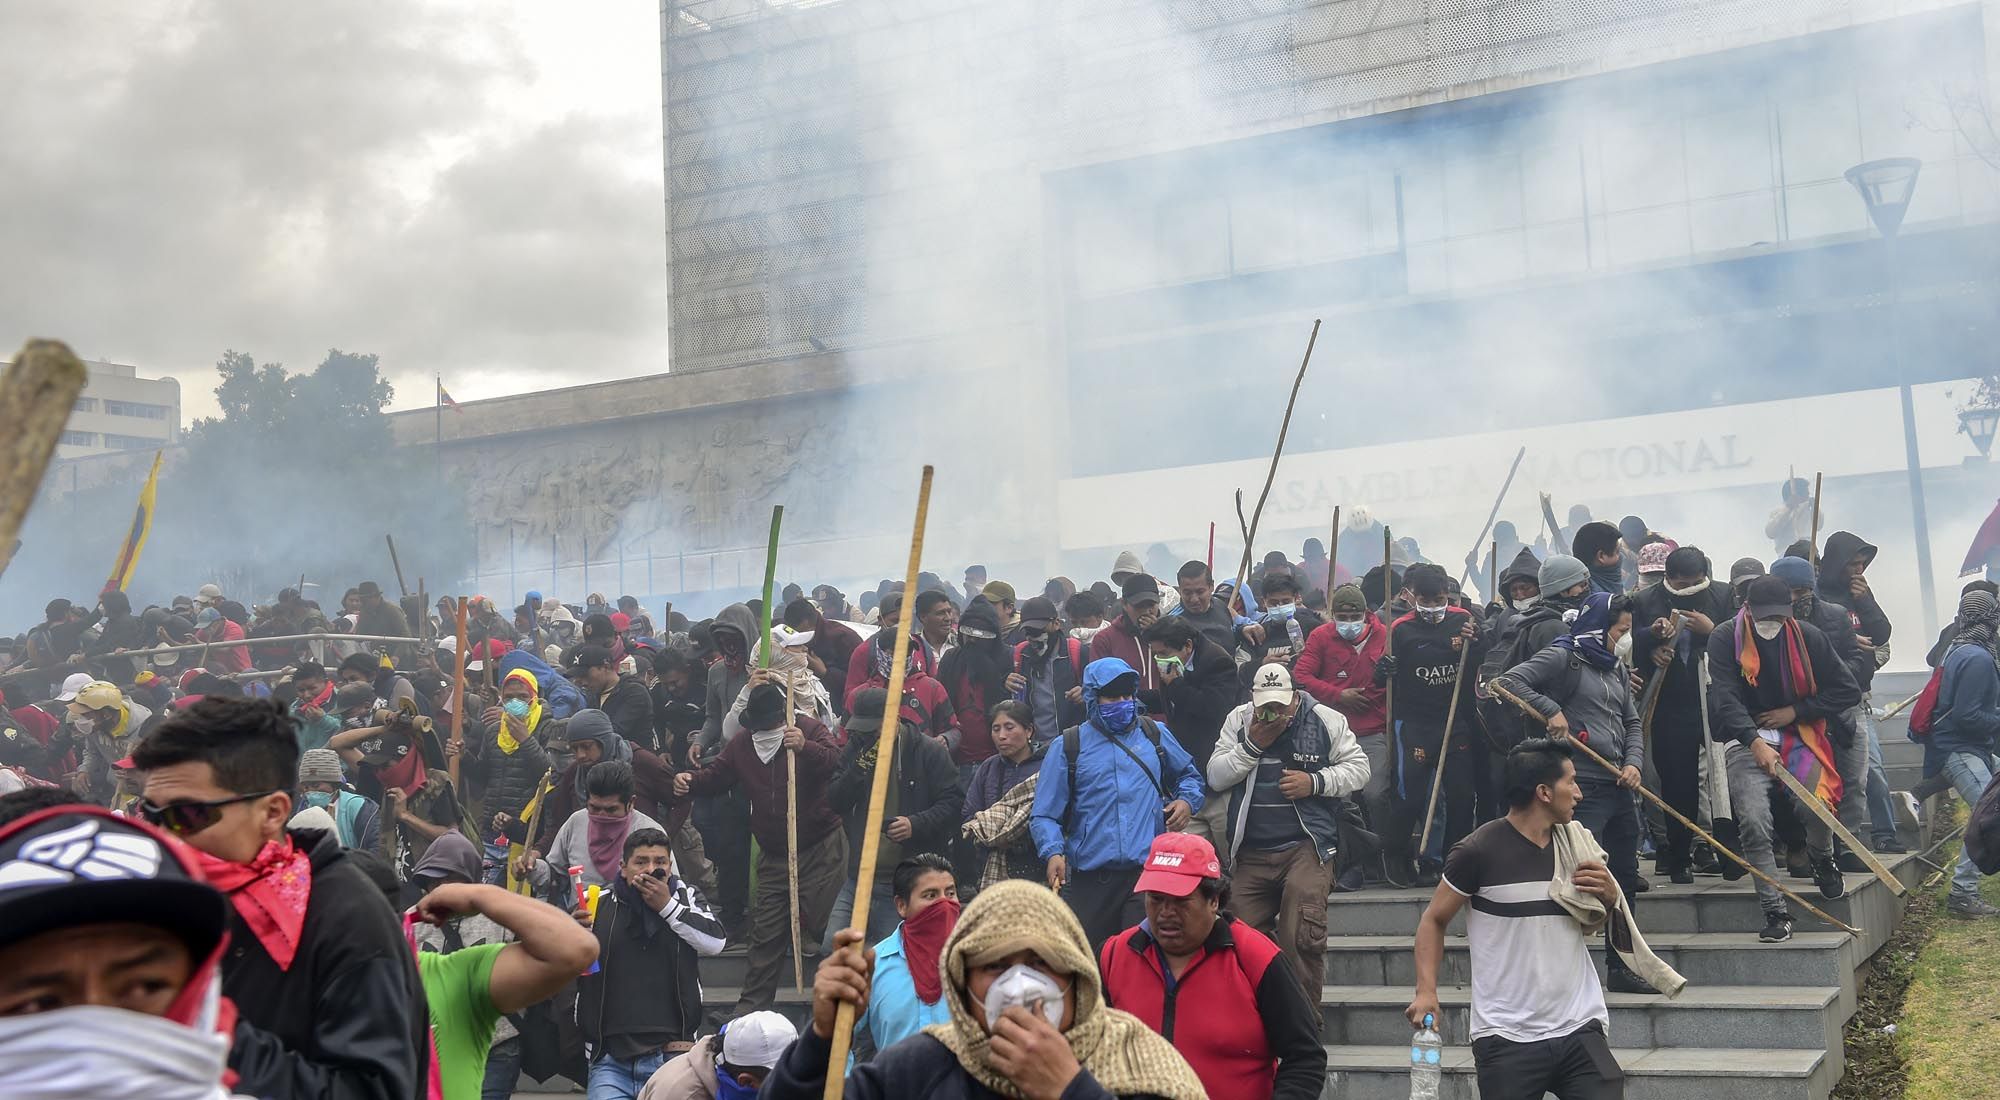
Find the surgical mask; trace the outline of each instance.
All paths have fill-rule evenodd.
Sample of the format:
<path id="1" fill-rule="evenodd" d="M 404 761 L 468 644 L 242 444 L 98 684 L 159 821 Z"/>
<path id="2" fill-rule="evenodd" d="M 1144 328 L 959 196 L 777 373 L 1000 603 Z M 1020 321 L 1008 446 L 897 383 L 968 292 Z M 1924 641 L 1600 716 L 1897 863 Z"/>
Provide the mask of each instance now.
<path id="1" fill-rule="evenodd" d="M 1133 698 L 1100 704 L 1098 710 L 1098 720 L 1105 728 L 1114 733 L 1121 733 L 1132 728 L 1137 718 L 1137 702 Z"/>
<path id="2" fill-rule="evenodd" d="M 1519 598 L 1512 600 L 1512 605 L 1515 610 L 1524 612 L 1533 608 L 1541 602 L 1541 597 L 1538 595 Z"/>
<path id="3" fill-rule="evenodd" d="M 1419 606 L 1414 609 L 1419 618 L 1426 622 L 1435 624 L 1442 622 L 1448 610 L 1448 606 L 1429 607 Z"/>
<path id="4" fill-rule="evenodd" d="M 1270 605 L 1266 610 L 1267 617 L 1289 619 L 1295 616 L 1297 609 L 1297 605 Z"/>
<path id="5" fill-rule="evenodd" d="M 97 726 L 96 719 L 91 717 L 74 717 L 71 724 L 77 734 L 87 736 L 93 733 Z"/>
<path id="6" fill-rule="evenodd" d="M 1754 631 L 1759 638 L 1768 641 L 1775 640 L 1783 630 L 1784 624 L 1783 619 L 1775 619 L 1771 620 L 1759 620 L 1754 623 Z"/>
<path id="7" fill-rule="evenodd" d="M 1180 675 L 1184 662 L 1180 657 L 1172 656 L 1170 657 L 1155 657 L 1154 661 L 1157 668 L 1164 674 L 1176 676 Z"/>
<path id="8" fill-rule="evenodd" d="M 1039 1004 L 1039 1011 L 1052 1027 L 1060 1027 L 1064 1006 L 1064 991 L 1051 977 L 1026 964 L 1015 964 L 1000 975 L 989 987 L 984 1000 L 984 1007 L 989 1033 L 1008 1007 L 1019 1006 L 1034 1011 Z"/>
<path id="9" fill-rule="evenodd" d="M 1358 640 L 1365 630 L 1366 625 L 1365 621 L 1336 621 L 1335 625 L 1338 635 L 1343 639 L 1350 642 Z"/>
<path id="10" fill-rule="evenodd" d="M 313 790 L 304 792 L 303 800 L 307 807 L 328 807 L 334 800 L 333 792 Z"/>
<path id="11" fill-rule="evenodd" d="M 516 719 L 525 719 L 530 711 L 530 705 L 527 700 L 517 699 L 508 699 L 503 702 L 502 709 L 507 715 Z"/>

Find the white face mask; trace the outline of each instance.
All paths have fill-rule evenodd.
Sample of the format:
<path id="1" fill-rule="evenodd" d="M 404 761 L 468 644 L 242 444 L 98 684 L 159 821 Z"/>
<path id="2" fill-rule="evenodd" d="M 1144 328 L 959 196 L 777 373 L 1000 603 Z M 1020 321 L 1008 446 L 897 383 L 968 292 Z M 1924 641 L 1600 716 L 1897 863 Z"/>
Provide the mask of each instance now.
<path id="1" fill-rule="evenodd" d="M 1678 588 L 1667 582 L 1662 582 L 1665 589 L 1671 596 L 1686 597 L 1699 594 L 1707 590 L 1711 583 L 1711 579 L 1705 578 L 1700 581 L 1685 588 Z"/>
<path id="2" fill-rule="evenodd" d="M 1754 623 L 1754 630 L 1757 636 L 1766 641 L 1775 640 L 1782 631 L 1784 626 L 1784 621 L 1780 618 L 1770 620 L 1759 620 Z"/>
<path id="3" fill-rule="evenodd" d="M 990 986 L 984 999 L 984 1007 L 989 1034 L 1007 1007 L 1018 1006 L 1033 1009 L 1034 1003 L 1039 1002 L 1041 1013 L 1052 1027 L 1060 1028 L 1064 1007 L 1064 991 L 1051 977 L 1025 964 L 1016 964 L 1002 973 Z"/>
<path id="4" fill-rule="evenodd" d="M 1615 654 L 1620 661 L 1630 664 L 1633 645 L 1633 636 L 1628 631 L 1625 635 L 1621 636 L 1614 648 Z"/>
<path id="5" fill-rule="evenodd" d="M 1512 605 L 1515 610 L 1524 612 L 1536 606 L 1540 601 L 1540 595 L 1536 595 L 1512 600 Z"/>
<path id="6" fill-rule="evenodd" d="M 118 1095 L 143 1096 L 160 1100 L 226 1100 L 229 1094 L 221 1087 L 229 1046 L 226 1036 L 200 1030 L 163 1018 L 105 1006 L 76 1006 L 43 1013 L 0 1019 L 0 1079 L 8 1083 L 8 1095 L 50 1100 L 88 1100 L 106 1095 L 107 1085 Z"/>
<path id="7" fill-rule="evenodd" d="M 74 717 L 71 722 L 73 730 L 80 735 L 89 736 L 96 730 L 96 720 L 91 717 Z"/>

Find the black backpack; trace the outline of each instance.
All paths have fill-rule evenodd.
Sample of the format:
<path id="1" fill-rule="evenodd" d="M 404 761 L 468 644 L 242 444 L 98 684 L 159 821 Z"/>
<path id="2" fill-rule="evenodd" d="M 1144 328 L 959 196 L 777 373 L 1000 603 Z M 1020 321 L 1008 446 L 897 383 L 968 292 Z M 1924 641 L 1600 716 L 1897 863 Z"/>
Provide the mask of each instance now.
<path id="1" fill-rule="evenodd" d="M 1062 736 L 1068 783 L 1068 800 L 1063 819 L 1065 836 L 1073 836 L 1076 806 L 1077 763 L 1080 751 L 1080 726 L 1071 726 L 1064 730 Z M 1161 737 L 1161 729 L 1149 717 L 1141 716 L 1139 720 L 1143 732 L 1155 750 L 1158 763 L 1158 774 L 1151 776 L 1164 804 L 1170 795 L 1164 779 L 1168 763 Z M 1143 772 L 1143 763 L 1122 744 L 1114 739 L 1111 743 L 1139 763 Z"/>
<path id="2" fill-rule="evenodd" d="M 1560 621 L 1560 615 L 1551 609 L 1538 606 L 1511 618 L 1483 659 L 1476 675 L 1476 709 L 1492 748 L 1504 753 L 1537 730 L 1516 706 L 1489 693 L 1485 687 L 1494 678 L 1517 666 L 1534 655 L 1530 640 L 1533 628 L 1547 622 Z"/>

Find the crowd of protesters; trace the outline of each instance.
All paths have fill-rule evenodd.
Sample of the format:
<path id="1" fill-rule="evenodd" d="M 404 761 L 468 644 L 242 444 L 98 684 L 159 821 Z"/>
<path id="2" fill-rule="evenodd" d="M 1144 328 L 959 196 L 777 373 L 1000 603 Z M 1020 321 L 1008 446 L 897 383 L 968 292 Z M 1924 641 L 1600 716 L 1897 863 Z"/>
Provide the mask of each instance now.
<path id="1" fill-rule="evenodd" d="M 1238 589 L 1196 560 L 1154 573 L 1130 551 L 1088 588 L 1054 577 L 1029 599 L 975 565 L 957 589 L 928 573 L 914 593 L 888 581 L 853 605 L 831 585 L 725 608 L 700 623 L 594 595 L 577 607 L 533 592 L 508 615 L 483 595 L 469 600 L 461 655 L 453 600 L 395 602 L 367 581 L 326 610 L 289 588 L 250 608 L 213 584 L 137 614 L 123 592 L 52 602 L 0 663 L 0 1040 L 0 1073 L 37 1064 L 52 1098 L 130 1075 L 132 1096 L 510 1097 L 522 1077 L 570 1076 L 600 1099 L 819 1095 L 840 1003 L 858 1009 L 849 1096 L 1317 1096 L 1327 1075 L 1319 1006 L 1332 893 L 1427 888 L 1411 1023 L 1434 1014 L 1443 927 L 1470 902 L 1475 1053 L 1483 1096 L 1618 1095 L 1603 992 L 1673 993 L 1679 978 L 1645 949 L 1637 915 L 1652 880 L 1744 872 L 1635 795 L 1643 783 L 1775 879 L 1789 872 L 1832 899 L 1863 864 L 1776 780 L 1788 769 L 1879 852 L 1896 852 L 1906 796 L 1886 785 L 1869 692 L 1891 629 L 1865 578 L 1876 549 L 1846 531 L 1716 570 L 1709 555 L 1628 519 L 1617 526 L 1581 516 L 1544 545 L 1524 546 L 1504 522 L 1471 590 L 1406 542 L 1383 564 L 1271 551 Z M 2000 715 L 1994 586 L 1977 582 L 1930 658 L 1945 671 L 1926 769 L 1974 801 L 1991 776 Z M 797 923 L 817 970 L 803 1029 L 775 1011 Z M 740 949 L 745 973 L 730 1011 L 705 1008 L 700 960 Z M 857 881 L 879 755 L 889 772 L 874 881 Z M 1759 880 L 1764 942 L 1788 939 L 1794 920 L 1780 892 Z M 1969 863 L 1953 878 L 1952 913 L 1990 919 Z M 888 699 L 904 600 L 913 600 L 901 699 Z M 1601 989 L 1581 943 L 1600 926 L 1614 939 Z M 1380 528 L 1364 517 L 1349 544 L 1380 547 Z"/>

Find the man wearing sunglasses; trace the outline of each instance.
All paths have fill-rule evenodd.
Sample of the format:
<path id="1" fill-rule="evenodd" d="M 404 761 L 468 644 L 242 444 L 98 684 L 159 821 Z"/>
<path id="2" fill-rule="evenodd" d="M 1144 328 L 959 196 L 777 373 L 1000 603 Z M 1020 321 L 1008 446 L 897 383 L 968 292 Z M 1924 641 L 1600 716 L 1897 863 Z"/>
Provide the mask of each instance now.
<path id="1" fill-rule="evenodd" d="M 1033 710 L 1035 735 L 1045 741 L 1068 727 L 1081 724 L 1085 716 L 1081 679 L 1089 658 L 1088 643 L 1064 636 L 1054 603 L 1046 597 L 1034 597 L 1023 603 L 1019 628 L 1025 639 L 1013 648 L 1014 671 L 1007 677 L 1006 686 L 1014 699 L 1026 703 Z"/>
<path id="2" fill-rule="evenodd" d="M 223 962 L 223 989 L 240 1013 L 229 1060 L 241 1093 L 268 1098 L 301 1096 L 394 1100 L 425 1094 L 427 1008 L 411 953 L 387 902 L 329 832 L 287 832 L 300 754 L 291 718 L 271 702 L 210 697 L 161 724 L 134 752 L 134 763 L 146 775 L 141 817 L 178 835 L 196 850 L 200 871 L 231 900 L 231 950 Z"/>

